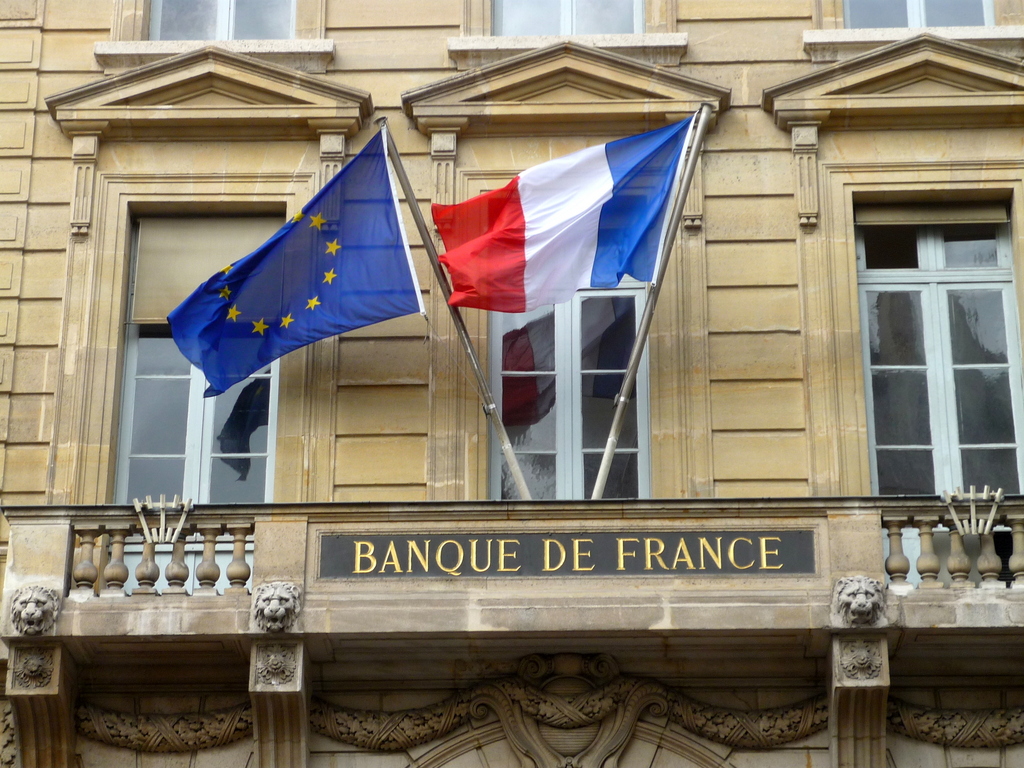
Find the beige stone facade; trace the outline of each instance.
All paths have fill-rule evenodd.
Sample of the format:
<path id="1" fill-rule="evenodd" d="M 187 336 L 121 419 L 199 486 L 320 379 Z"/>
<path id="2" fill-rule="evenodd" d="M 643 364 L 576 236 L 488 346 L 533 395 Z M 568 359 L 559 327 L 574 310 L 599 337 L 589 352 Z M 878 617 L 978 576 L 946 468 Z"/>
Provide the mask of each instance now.
<path id="1" fill-rule="evenodd" d="M 1005 497 L 943 501 L 932 493 L 968 484 L 970 450 L 1004 451 L 1021 468 L 1020 437 L 956 443 L 957 419 L 989 393 L 962 390 L 931 423 L 936 487 L 904 499 L 885 491 L 883 412 L 903 426 L 920 397 L 886 413 L 876 378 L 897 367 L 878 362 L 872 291 L 912 293 L 905 270 L 871 266 L 865 227 L 915 232 L 923 255 L 951 225 L 993 232 L 993 257 L 959 283 L 928 282 L 940 310 L 970 287 L 1003 297 L 999 343 L 966 314 L 976 344 L 999 353 L 971 363 L 988 383 L 1005 373 L 1011 419 L 1024 419 L 1020 331 L 1024 294 L 1024 1 L 976 0 L 986 23 L 953 27 L 849 29 L 854 0 L 644 0 L 631 33 L 502 36 L 492 0 L 293 0 L 287 32 L 272 40 L 152 40 L 159 0 L 0 0 L 0 477 L 4 694 L 0 707 L 0 766 L 310 766 L 314 768 L 750 768 L 1012 768 L 1024 766 L 1024 682 L 1016 672 L 1024 643 L 1024 508 L 1017 471 Z M 291 216 L 372 137 L 385 117 L 424 213 L 499 186 L 528 166 L 683 119 L 708 103 L 713 117 L 676 238 L 650 338 L 642 393 L 639 499 L 501 501 L 499 465 L 465 358 L 410 213 L 405 220 L 428 311 L 324 340 L 287 355 L 273 371 L 274 400 L 266 456 L 262 501 L 222 504 L 201 480 L 193 505 L 152 500 L 135 508 L 127 471 L 133 424 L 148 417 L 132 380 L 139 338 L 163 338 L 134 315 L 146 220 Z M 501 348 L 487 313 L 469 309 L 465 320 L 486 368 Z M 954 350 L 951 364 L 929 368 L 940 389 L 969 376 Z M 955 318 L 935 321 L 936 333 L 956 334 Z M 212 255 L 217 268 L 246 252 Z"/>

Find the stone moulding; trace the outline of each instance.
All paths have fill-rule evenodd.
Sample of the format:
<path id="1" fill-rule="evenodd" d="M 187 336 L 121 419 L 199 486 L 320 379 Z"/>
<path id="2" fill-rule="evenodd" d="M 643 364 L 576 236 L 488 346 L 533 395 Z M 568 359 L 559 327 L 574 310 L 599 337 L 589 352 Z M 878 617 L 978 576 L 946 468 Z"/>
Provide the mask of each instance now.
<path id="1" fill-rule="evenodd" d="M 915 740 L 929 742 L 948 747 L 973 748 L 997 748 L 1024 743 L 1024 707 L 1001 709 L 968 710 L 964 709 L 931 709 L 910 704 L 891 698 L 888 703 L 888 730 Z"/>
<path id="2" fill-rule="evenodd" d="M 105 744 L 148 753 L 178 753 L 221 746 L 251 736 L 253 732 L 253 714 L 251 704 L 245 703 L 232 708 L 202 713 L 156 714 L 135 715 L 102 709 L 88 705 L 80 705 L 76 712 L 77 731 L 82 736 Z"/>

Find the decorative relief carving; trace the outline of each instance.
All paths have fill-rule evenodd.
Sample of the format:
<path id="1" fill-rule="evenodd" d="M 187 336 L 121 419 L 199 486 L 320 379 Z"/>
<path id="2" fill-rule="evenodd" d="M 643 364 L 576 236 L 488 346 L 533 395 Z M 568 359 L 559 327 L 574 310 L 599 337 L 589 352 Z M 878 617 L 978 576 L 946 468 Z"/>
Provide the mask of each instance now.
<path id="1" fill-rule="evenodd" d="M 54 625 L 60 604 L 60 595 L 56 590 L 40 586 L 26 586 L 14 591 L 11 607 L 11 620 L 17 634 L 33 636 L 48 632 Z"/>
<path id="2" fill-rule="evenodd" d="M 82 736 L 106 744 L 142 752 L 158 753 L 185 752 L 225 745 L 249 736 L 253 733 L 253 717 L 251 704 L 245 703 L 234 708 L 201 713 L 136 715 L 105 710 L 88 705 L 80 705 L 76 711 L 77 732 Z"/>
<path id="3" fill-rule="evenodd" d="M 257 587 L 253 594 L 251 614 L 252 621 L 259 630 L 265 632 L 282 632 L 292 628 L 301 610 L 301 590 L 297 585 L 287 582 L 275 581 Z"/>
<path id="4" fill-rule="evenodd" d="M 16 732 L 14 723 L 13 708 L 8 700 L 3 700 L 0 704 L 0 768 L 12 768 L 16 765 L 18 753 L 15 736 Z"/>
<path id="5" fill-rule="evenodd" d="M 818 125 L 795 124 L 792 128 L 792 144 L 797 176 L 797 198 L 800 227 L 810 230 L 817 227 L 819 211 L 818 192 L 818 164 L 817 160 L 818 140 Z"/>
<path id="6" fill-rule="evenodd" d="M 14 650 L 13 671 L 14 686 L 21 689 L 34 689 L 49 686 L 54 670 L 54 650 L 50 648 L 28 648 L 20 647 Z"/>
<path id="7" fill-rule="evenodd" d="M 948 747 L 975 748 L 997 748 L 1024 743 L 1024 707 L 1005 709 L 957 710 L 930 709 L 906 703 L 897 699 L 889 699 L 887 717 L 889 731 L 920 741 L 930 742 Z"/>
<path id="8" fill-rule="evenodd" d="M 874 641 L 851 640 L 841 642 L 839 664 L 845 675 L 852 680 L 869 680 L 878 678 L 882 667 L 882 659 L 879 653 L 878 643 Z"/>
<path id="9" fill-rule="evenodd" d="M 885 607 L 885 591 L 881 582 L 875 579 L 860 575 L 838 579 L 834 587 L 831 614 L 832 626 L 851 628 L 874 628 L 887 626 L 884 615 Z"/>
<path id="10" fill-rule="evenodd" d="M 293 681 L 297 672 L 297 660 L 296 647 L 292 645 L 276 644 L 260 645 L 257 650 L 256 669 L 256 677 L 258 681 L 267 685 L 279 685 Z"/>

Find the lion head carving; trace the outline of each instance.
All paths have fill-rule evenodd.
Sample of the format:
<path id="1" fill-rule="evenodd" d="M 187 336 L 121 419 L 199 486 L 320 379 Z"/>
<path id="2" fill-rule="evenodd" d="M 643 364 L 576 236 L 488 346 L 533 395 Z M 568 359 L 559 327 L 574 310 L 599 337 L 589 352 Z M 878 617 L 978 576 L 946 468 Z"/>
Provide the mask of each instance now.
<path id="1" fill-rule="evenodd" d="M 262 632 L 280 632 L 290 629 L 294 623 L 301 609 L 301 590 L 297 585 L 287 582 L 271 582 L 257 587 L 253 594 L 251 617 L 256 627 Z"/>
<path id="2" fill-rule="evenodd" d="M 16 632 L 23 635 L 39 635 L 45 633 L 53 627 L 59 609 L 60 597 L 56 590 L 40 586 L 27 586 L 18 589 L 14 594 L 11 607 L 11 620 Z"/>
<path id="3" fill-rule="evenodd" d="M 832 607 L 832 623 L 837 626 L 859 628 L 884 626 L 885 593 L 882 583 L 875 579 L 864 576 L 843 577 L 837 581 L 834 589 Z"/>

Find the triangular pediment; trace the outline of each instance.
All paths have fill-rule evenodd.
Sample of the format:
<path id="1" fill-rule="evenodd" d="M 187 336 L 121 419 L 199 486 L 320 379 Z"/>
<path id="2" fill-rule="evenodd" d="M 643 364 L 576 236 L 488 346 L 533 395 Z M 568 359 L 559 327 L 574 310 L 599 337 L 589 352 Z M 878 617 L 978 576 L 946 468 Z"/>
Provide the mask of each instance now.
<path id="1" fill-rule="evenodd" d="M 456 130 L 466 134 L 535 134 L 602 132 L 656 127 L 694 113 L 702 103 L 711 102 L 716 114 L 729 106 L 730 90 L 682 76 L 628 57 L 573 43 L 561 43 L 468 71 L 402 94 L 404 109 L 424 134 L 437 130 Z"/>
<path id="2" fill-rule="evenodd" d="M 761 106 L 774 115 L 777 126 L 787 127 L 794 123 L 818 123 L 824 126 L 879 127 L 910 125 L 943 126 L 1022 122 L 1024 103 L 1024 67 L 1019 60 L 993 53 L 971 45 L 923 34 L 876 50 L 765 90 Z"/>
<path id="3" fill-rule="evenodd" d="M 308 74 L 213 47 L 209 47 L 136 68 L 47 98 L 50 113 L 68 136 L 83 132 L 98 133 L 106 138 L 174 139 L 264 137 L 315 137 L 319 131 L 329 130 L 349 134 L 357 132 L 373 110 L 369 93 L 361 90 L 330 83 Z"/>

